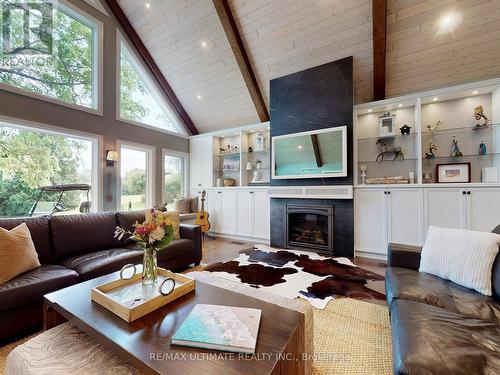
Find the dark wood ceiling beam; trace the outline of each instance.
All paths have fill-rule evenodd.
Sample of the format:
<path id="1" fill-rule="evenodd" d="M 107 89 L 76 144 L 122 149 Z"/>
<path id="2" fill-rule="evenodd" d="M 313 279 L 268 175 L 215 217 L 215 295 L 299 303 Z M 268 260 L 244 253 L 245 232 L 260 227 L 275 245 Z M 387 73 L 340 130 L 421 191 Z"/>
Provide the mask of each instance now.
<path id="1" fill-rule="evenodd" d="M 387 15 L 387 0 L 373 0 L 372 5 L 373 38 L 373 92 L 374 100 L 384 100 L 386 96 L 386 45 Z"/>
<path id="2" fill-rule="evenodd" d="M 130 40 L 141 56 L 144 62 L 159 85 L 165 94 L 173 109 L 189 131 L 193 135 L 199 134 L 199 132 L 188 114 L 185 110 L 159 68 L 151 55 L 135 30 L 116 0 L 106 0 L 106 2 L 117 19 Z"/>
<path id="3" fill-rule="evenodd" d="M 227 0 L 213 0 L 214 5 L 238 65 L 248 90 L 261 122 L 269 121 L 269 114 L 252 68 L 247 54 L 240 36 L 233 16 Z"/>

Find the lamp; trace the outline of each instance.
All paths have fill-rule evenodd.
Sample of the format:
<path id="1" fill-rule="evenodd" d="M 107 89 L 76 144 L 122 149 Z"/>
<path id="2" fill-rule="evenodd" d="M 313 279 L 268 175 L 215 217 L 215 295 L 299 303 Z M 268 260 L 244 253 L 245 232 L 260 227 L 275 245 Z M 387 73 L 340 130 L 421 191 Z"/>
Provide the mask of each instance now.
<path id="1" fill-rule="evenodd" d="M 106 153 L 106 165 L 109 166 L 114 166 L 115 162 L 118 162 L 119 160 L 119 155 L 117 151 L 109 150 L 107 150 Z"/>

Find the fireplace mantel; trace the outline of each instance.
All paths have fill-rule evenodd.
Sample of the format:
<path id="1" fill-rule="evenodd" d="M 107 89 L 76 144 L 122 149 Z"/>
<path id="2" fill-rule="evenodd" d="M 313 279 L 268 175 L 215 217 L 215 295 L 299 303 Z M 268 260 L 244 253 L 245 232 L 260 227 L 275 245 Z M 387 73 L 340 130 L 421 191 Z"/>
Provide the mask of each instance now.
<path id="1" fill-rule="evenodd" d="M 294 186 L 296 187 L 288 186 L 272 186 L 268 188 L 269 198 L 291 198 L 314 199 L 342 199 L 353 200 L 353 185 L 330 185 L 328 186 Z"/>

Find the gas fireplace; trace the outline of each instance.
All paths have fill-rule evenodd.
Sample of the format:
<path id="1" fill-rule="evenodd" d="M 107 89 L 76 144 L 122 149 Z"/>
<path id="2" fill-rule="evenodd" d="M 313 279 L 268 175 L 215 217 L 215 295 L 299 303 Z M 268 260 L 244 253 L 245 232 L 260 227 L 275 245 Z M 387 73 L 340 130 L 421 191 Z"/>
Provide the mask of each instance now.
<path id="1" fill-rule="evenodd" d="M 287 204 L 285 209 L 286 231 L 286 248 L 292 248 L 305 249 L 332 254 L 334 247 L 334 219 L 333 221 L 334 210 L 334 206 L 303 205 Z"/>

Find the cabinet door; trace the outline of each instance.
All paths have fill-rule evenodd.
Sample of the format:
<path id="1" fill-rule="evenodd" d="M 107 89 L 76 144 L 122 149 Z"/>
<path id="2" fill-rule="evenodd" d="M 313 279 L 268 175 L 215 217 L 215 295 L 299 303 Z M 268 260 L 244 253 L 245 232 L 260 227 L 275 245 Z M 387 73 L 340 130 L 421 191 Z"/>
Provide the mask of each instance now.
<path id="1" fill-rule="evenodd" d="M 467 195 L 464 194 L 465 189 L 453 188 L 448 189 L 444 188 L 426 188 L 424 191 L 424 233 L 426 237 L 427 227 L 431 225 L 443 227 L 462 229 L 466 229 L 467 223 L 466 217 L 467 215 L 466 207 Z"/>
<path id="2" fill-rule="evenodd" d="M 358 189 L 355 193 L 355 246 L 357 251 L 369 252 L 383 254 L 387 254 L 387 202 L 385 190 L 372 189 L 362 190 Z"/>
<path id="3" fill-rule="evenodd" d="M 203 187 L 213 187 L 213 138 L 210 136 L 208 136 L 201 138 L 201 162 L 200 160 L 201 168 L 201 183 Z"/>
<path id="4" fill-rule="evenodd" d="M 209 219 L 211 226 L 211 230 L 215 232 L 220 232 L 220 228 L 221 224 L 220 222 L 222 214 L 221 211 L 221 207 L 222 197 L 220 192 L 216 191 L 210 191 L 207 195 L 208 199 L 209 215 Z"/>
<path id="5" fill-rule="evenodd" d="M 237 191 L 237 234 L 241 236 L 252 237 L 254 232 L 253 223 L 253 208 L 254 204 L 253 195 L 250 191 Z"/>
<path id="6" fill-rule="evenodd" d="M 415 245 L 423 245 L 423 189 L 411 189 L 403 188 L 401 189 L 391 189 L 387 195 L 388 203 L 388 242 L 397 243 Z"/>
<path id="7" fill-rule="evenodd" d="M 255 191 L 253 195 L 254 197 L 254 237 L 268 239 L 270 238 L 270 200 L 267 192 L 263 191 Z"/>
<path id="8" fill-rule="evenodd" d="M 500 189 L 491 188 L 475 188 L 466 190 L 471 193 L 467 195 L 468 199 L 468 229 L 478 231 L 489 232 L 500 224 Z"/>
<path id="9" fill-rule="evenodd" d="M 190 141 L 190 166 L 189 164 L 190 172 L 190 184 L 191 188 L 198 188 L 202 186 L 202 138 L 192 138 Z"/>
<path id="10" fill-rule="evenodd" d="M 236 198 L 236 191 L 221 191 L 219 194 L 221 206 L 220 212 L 218 232 L 228 234 L 235 234 L 236 230 Z"/>

